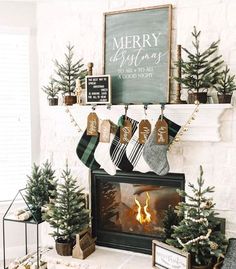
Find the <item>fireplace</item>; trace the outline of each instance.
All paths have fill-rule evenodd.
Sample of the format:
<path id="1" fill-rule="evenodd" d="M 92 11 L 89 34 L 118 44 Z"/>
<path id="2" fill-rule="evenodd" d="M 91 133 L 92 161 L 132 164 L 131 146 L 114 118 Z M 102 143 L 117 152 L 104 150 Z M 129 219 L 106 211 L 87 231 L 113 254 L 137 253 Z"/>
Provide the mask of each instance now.
<path id="1" fill-rule="evenodd" d="M 93 170 L 91 176 L 92 212 L 92 225 L 93 235 L 97 237 L 97 245 L 129 250 L 145 253 L 151 253 L 151 243 L 153 239 L 157 239 L 162 240 L 164 235 L 163 228 L 163 218 L 168 205 L 175 205 L 182 200 L 176 191 L 177 188 L 184 189 L 185 181 L 184 174 L 169 174 L 165 176 L 158 176 L 153 173 L 148 173 L 144 174 L 137 172 L 126 173 L 119 170 L 115 176 L 111 176 L 102 170 Z"/>

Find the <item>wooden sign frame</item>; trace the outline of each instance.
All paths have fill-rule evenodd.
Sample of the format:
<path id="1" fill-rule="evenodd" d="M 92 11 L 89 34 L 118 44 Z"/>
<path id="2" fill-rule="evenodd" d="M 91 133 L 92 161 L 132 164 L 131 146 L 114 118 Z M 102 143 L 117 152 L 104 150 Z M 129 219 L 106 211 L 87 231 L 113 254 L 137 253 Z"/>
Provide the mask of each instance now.
<path id="1" fill-rule="evenodd" d="M 112 75 L 112 87 L 113 91 L 112 100 L 112 104 L 123 104 L 132 103 L 136 104 L 151 103 L 164 103 L 169 102 L 170 74 L 171 58 L 171 40 L 172 18 L 172 5 L 162 5 L 143 8 L 124 10 L 104 13 L 104 41 L 103 39 L 104 52 L 103 73 Z"/>
<path id="2" fill-rule="evenodd" d="M 111 76 L 109 75 L 89 75 L 85 77 L 85 100 L 86 104 L 111 104 Z M 107 78 L 108 80 L 108 92 L 107 97 L 108 95 L 108 100 L 106 101 L 93 101 L 95 102 L 91 101 L 88 101 L 88 79 L 91 78 Z"/>
<path id="3" fill-rule="evenodd" d="M 191 257 L 190 253 L 186 252 L 183 251 L 159 241 L 153 239 L 152 244 L 152 267 L 158 269 L 172 268 L 181 269 L 191 269 Z M 162 259 L 160 259 L 160 258 L 162 254 Z"/>

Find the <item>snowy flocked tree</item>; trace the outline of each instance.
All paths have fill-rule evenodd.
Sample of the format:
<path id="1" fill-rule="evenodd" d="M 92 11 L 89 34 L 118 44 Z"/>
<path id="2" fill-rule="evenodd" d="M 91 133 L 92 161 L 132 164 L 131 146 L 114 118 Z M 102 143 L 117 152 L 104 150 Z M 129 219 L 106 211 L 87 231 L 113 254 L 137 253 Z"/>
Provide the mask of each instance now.
<path id="1" fill-rule="evenodd" d="M 215 204 L 213 202 L 212 198 L 208 197 L 208 194 L 214 192 L 214 187 L 210 187 L 204 188 L 203 171 L 200 165 L 200 176 L 197 181 L 197 187 L 190 183 L 189 186 L 193 194 L 191 195 L 182 190 L 178 190 L 179 194 L 187 200 L 184 202 L 180 202 L 177 207 L 177 211 L 182 220 L 178 226 L 174 226 L 174 231 L 172 235 L 172 238 L 167 240 L 167 243 L 191 253 L 192 261 L 194 265 L 208 265 L 211 261 L 213 257 L 221 257 L 226 250 L 227 242 L 224 235 L 215 228 L 220 223 L 218 223 L 214 209 Z"/>
<path id="2" fill-rule="evenodd" d="M 49 209 L 46 213 L 44 217 L 45 219 L 55 231 L 51 234 L 54 238 L 56 240 L 60 242 L 70 242 L 74 240 L 76 234 L 87 228 L 89 224 L 90 220 L 90 213 L 86 206 L 85 196 L 82 189 L 77 185 L 77 180 L 72 176 L 71 171 L 68 167 L 68 163 L 62 173 L 61 176 L 62 183 L 58 184 L 57 193 L 56 197 L 54 202 L 49 204 Z"/>
<path id="3" fill-rule="evenodd" d="M 55 199 L 56 195 L 57 185 L 57 181 L 55 178 L 55 170 L 52 169 L 52 164 L 47 160 L 42 165 L 41 171 L 42 169 L 42 175 L 44 179 L 45 185 L 46 183 L 47 193 L 47 202 L 49 202 Z"/>
<path id="4" fill-rule="evenodd" d="M 48 200 L 48 193 L 47 186 L 45 182 L 45 177 L 43 177 L 41 168 L 39 166 L 34 163 L 32 169 L 32 171 L 31 176 L 27 176 L 28 178 L 25 197 L 27 203 L 29 207 L 37 221 L 41 221 L 41 210 L 42 206 L 46 204 Z"/>

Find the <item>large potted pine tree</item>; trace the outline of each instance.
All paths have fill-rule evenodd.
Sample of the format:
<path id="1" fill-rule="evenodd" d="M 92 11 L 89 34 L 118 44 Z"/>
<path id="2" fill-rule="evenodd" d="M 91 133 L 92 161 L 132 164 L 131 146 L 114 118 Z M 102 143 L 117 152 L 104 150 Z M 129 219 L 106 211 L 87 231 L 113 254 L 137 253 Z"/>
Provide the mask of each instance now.
<path id="1" fill-rule="evenodd" d="M 56 249 L 58 254 L 64 256 L 68 256 L 72 255 L 72 249 L 75 242 L 75 236 L 80 232 L 88 228 L 90 220 L 90 211 L 86 207 L 86 203 L 85 196 L 82 189 L 77 185 L 77 180 L 72 176 L 71 171 L 66 163 L 66 167 L 63 171 L 61 175 L 61 182 L 58 186 L 56 196 L 53 202 L 50 203 L 48 211 L 45 213 L 44 218 L 50 225 L 53 229 L 53 232 L 50 234 L 54 237 L 56 244 Z"/>
<path id="2" fill-rule="evenodd" d="M 222 56 L 217 54 L 219 41 L 212 42 L 208 48 L 202 51 L 201 52 L 200 45 L 200 37 L 201 31 L 197 31 L 195 26 L 192 33 L 193 41 L 192 40 L 193 48 L 193 52 L 189 49 L 182 47 L 182 49 L 184 52 L 185 58 L 181 57 L 175 64 L 178 68 L 181 68 L 181 77 L 173 78 L 183 85 L 183 89 L 184 88 L 188 90 L 188 102 L 193 103 L 197 100 L 201 103 L 207 103 L 207 93 L 209 88 L 214 87 L 218 81 L 219 77 L 221 73 L 220 69 L 221 69 L 223 63 Z"/>
<path id="3" fill-rule="evenodd" d="M 58 84 L 59 88 L 62 93 L 64 97 L 64 101 L 65 105 L 70 105 L 75 104 L 77 100 L 75 92 L 76 88 L 76 79 L 80 79 L 83 82 L 84 79 L 86 74 L 86 70 L 81 68 L 83 68 L 84 64 L 82 63 L 82 59 L 77 60 L 79 61 L 74 61 L 74 51 L 73 53 L 74 46 L 73 46 L 69 44 L 67 47 L 68 52 L 66 53 L 65 54 L 65 63 L 62 64 L 58 62 L 58 60 L 54 61 L 56 67 L 55 71 L 58 77 L 59 78 L 55 80 Z"/>
<path id="4" fill-rule="evenodd" d="M 222 257 L 226 250 L 227 242 L 224 235 L 217 229 L 218 221 L 214 209 L 214 205 L 212 198 L 208 196 L 214 191 L 214 187 L 208 187 L 204 188 L 203 171 L 201 166 L 200 169 L 200 176 L 197 181 L 197 187 L 193 184 L 189 183 L 189 187 L 192 191 L 192 195 L 184 191 L 178 190 L 179 194 L 186 199 L 184 202 L 179 203 L 176 209 L 181 219 L 182 219 L 179 224 L 173 227 L 173 233 L 167 241 L 167 243 L 190 253 L 192 261 L 192 269 L 210 269 L 215 258 Z"/>

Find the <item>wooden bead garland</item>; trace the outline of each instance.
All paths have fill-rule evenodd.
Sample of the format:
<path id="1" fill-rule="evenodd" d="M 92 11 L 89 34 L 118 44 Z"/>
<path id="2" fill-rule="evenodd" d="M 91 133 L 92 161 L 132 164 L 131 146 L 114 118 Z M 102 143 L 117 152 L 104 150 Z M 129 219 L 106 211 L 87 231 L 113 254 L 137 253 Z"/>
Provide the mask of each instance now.
<path id="1" fill-rule="evenodd" d="M 71 123 L 73 124 L 76 129 L 77 127 L 78 132 L 81 132 L 82 130 L 78 124 L 77 123 L 73 116 L 68 107 L 67 107 L 65 111 L 66 111 L 67 114 L 68 112 L 70 119 Z"/>
<path id="2" fill-rule="evenodd" d="M 174 140 L 169 144 L 168 150 L 169 152 L 171 148 L 175 142 L 179 142 L 181 137 L 184 133 L 188 131 L 188 127 L 191 123 L 196 117 L 196 113 L 200 112 L 199 111 L 199 103 L 200 105 L 199 101 L 195 101 L 196 108 L 195 108 L 193 112 L 190 116 L 186 123 L 181 127 Z"/>

